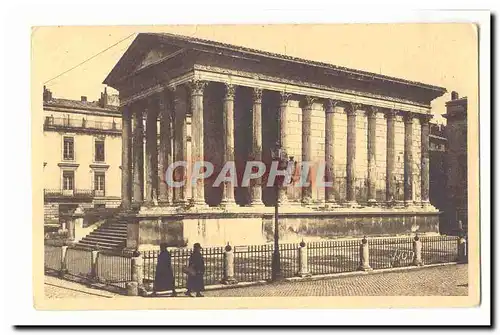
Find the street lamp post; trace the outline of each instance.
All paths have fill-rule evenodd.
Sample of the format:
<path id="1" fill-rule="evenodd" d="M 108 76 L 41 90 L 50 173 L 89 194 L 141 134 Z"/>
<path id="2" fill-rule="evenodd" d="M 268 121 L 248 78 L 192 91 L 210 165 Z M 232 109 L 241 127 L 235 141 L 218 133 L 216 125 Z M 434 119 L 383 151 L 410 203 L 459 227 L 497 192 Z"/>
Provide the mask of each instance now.
<path id="1" fill-rule="evenodd" d="M 274 248 L 272 260 L 272 281 L 277 281 L 282 279 L 283 277 L 281 270 L 280 254 L 279 245 L 279 215 L 280 193 L 280 188 L 283 187 L 284 182 L 275 179 L 274 187 L 275 189 L 275 206 L 274 239 Z M 285 150 L 281 146 L 278 141 L 275 148 L 271 150 L 271 154 L 273 161 L 278 161 L 278 169 L 286 169 L 287 173 L 291 173 L 288 170 L 288 165 L 289 163 L 287 154 Z M 286 175 L 282 180 L 287 180 Z M 289 160 L 293 162 L 293 157 Z"/>

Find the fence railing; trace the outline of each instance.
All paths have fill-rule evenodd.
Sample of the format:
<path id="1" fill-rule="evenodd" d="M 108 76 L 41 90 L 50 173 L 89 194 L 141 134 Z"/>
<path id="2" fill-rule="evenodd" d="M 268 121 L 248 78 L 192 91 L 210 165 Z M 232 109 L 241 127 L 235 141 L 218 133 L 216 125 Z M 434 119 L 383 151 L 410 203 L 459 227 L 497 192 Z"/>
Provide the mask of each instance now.
<path id="1" fill-rule="evenodd" d="M 58 117 L 46 116 L 44 124 L 45 127 L 58 127 L 81 128 L 95 129 L 102 130 L 106 130 L 121 131 L 121 124 L 113 121 L 109 122 L 100 121 L 75 118 L 64 118 Z"/>
<path id="2" fill-rule="evenodd" d="M 421 237 L 410 237 L 334 240 L 295 244 L 280 244 L 280 253 L 281 273 L 286 279 L 291 277 L 340 273 L 428 264 L 455 262 L 467 262 L 467 245 L 464 237 L 444 236 L 425 236 Z M 45 268 L 82 279 L 86 279 L 122 289 L 126 289 L 129 294 L 137 295 L 141 287 L 153 288 L 159 253 L 159 250 L 128 253 L 79 249 L 74 247 L 45 245 Z M 274 245 L 232 246 L 223 247 L 203 248 L 202 253 L 205 265 L 204 284 L 209 285 L 224 283 L 264 281 L 271 279 Z M 170 251 L 176 289 L 186 287 L 186 276 L 182 271 L 188 264 L 192 249 L 176 249 Z"/>

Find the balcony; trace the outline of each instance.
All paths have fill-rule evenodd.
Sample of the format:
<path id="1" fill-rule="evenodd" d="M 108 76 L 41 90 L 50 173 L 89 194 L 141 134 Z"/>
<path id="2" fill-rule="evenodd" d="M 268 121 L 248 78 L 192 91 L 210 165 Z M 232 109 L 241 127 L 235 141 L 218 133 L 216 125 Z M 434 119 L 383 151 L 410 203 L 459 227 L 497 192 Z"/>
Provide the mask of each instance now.
<path id="1" fill-rule="evenodd" d="M 113 133 L 120 134 L 122 129 L 121 127 L 121 123 L 114 122 L 108 122 L 92 120 L 87 120 L 84 118 L 67 118 L 47 116 L 44 123 L 44 130 L 62 130 L 79 131 L 86 132 L 109 133 Z"/>
<path id="2" fill-rule="evenodd" d="M 44 189 L 44 199 L 63 199 L 86 200 L 91 200 L 95 197 L 105 197 L 105 190 L 76 189 L 71 190 L 55 189 Z"/>

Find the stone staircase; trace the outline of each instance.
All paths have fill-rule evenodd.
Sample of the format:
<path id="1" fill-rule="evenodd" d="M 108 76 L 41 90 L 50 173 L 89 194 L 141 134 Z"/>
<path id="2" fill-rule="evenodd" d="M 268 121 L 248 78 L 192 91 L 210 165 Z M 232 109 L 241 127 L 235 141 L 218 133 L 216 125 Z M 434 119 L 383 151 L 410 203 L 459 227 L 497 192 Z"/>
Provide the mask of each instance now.
<path id="1" fill-rule="evenodd" d="M 106 220 L 106 222 L 76 243 L 76 246 L 82 247 L 87 249 L 100 250 L 120 250 L 125 248 L 127 239 L 127 225 L 125 221 L 119 219 L 119 217 L 114 217 Z"/>

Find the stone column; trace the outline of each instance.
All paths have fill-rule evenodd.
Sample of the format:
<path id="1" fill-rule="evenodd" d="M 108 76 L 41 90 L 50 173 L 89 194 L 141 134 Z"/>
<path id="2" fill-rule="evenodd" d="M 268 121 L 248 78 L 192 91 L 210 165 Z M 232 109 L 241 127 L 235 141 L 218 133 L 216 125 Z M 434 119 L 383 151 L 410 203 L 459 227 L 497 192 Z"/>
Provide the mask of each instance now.
<path id="1" fill-rule="evenodd" d="M 356 199 L 355 189 L 356 173 L 356 115 L 357 109 L 361 106 L 358 104 L 350 103 L 346 106 L 347 120 L 347 151 L 346 174 L 347 178 L 346 183 L 346 198 L 347 202 L 350 206 L 354 206 L 357 204 Z"/>
<path id="2" fill-rule="evenodd" d="M 185 162 L 187 155 L 187 136 L 186 113 L 186 101 L 182 99 L 185 97 L 184 92 L 184 88 L 178 86 L 175 90 L 174 136 L 174 160 L 177 162 Z M 181 205 L 186 204 L 186 186 L 174 187 L 174 203 Z M 174 170 L 175 181 L 182 182 L 185 177 L 185 168 L 179 166 Z"/>
<path id="3" fill-rule="evenodd" d="M 429 182 L 430 174 L 429 167 L 430 169 L 429 152 L 429 122 L 432 117 L 431 115 L 426 115 L 421 118 L 421 198 L 422 204 L 425 208 L 430 205 L 429 198 Z"/>
<path id="4" fill-rule="evenodd" d="M 145 203 L 150 206 L 157 202 L 157 197 L 158 191 L 157 187 L 158 165 L 158 154 L 157 135 L 158 103 L 157 97 L 152 97 L 149 103 L 146 118 L 146 160 L 147 158 L 146 167 L 146 186 Z"/>
<path id="5" fill-rule="evenodd" d="M 261 162 L 262 160 L 262 90 L 258 88 L 253 88 L 253 109 L 252 132 L 252 150 L 253 160 Z M 251 179 L 250 190 L 251 197 L 250 202 L 251 206 L 263 206 L 262 197 L 262 182 L 261 177 L 257 179 Z"/>
<path id="6" fill-rule="evenodd" d="M 288 105 L 291 94 L 284 92 L 280 92 L 280 100 L 279 119 L 278 140 L 281 146 L 286 152 L 288 148 L 287 139 L 287 115 Z M 280 204 L 288 204 L 287 189 L 286 187 L 280 187 L 278 191 L 278 199 Z"/>
<path id="7" fill-rule="evenodd" d="M 127 209 L 130 207 L 132 199 L 131 187 L 132 183 L 131 169 L 132 167 L 132 159 L 131 155 L 132 151 L 132 133 L 131 110 L 129 106 L 121 106 L 122 122 L 122 158 L 121 169 L 122 175 L 121 192 L 122 208 Z"/>
<path id="8" fill-rule="evenodd" d="M 325 181 L 327 183 L 332 182 L 334 186 L 330 187 L 326 186 L 325 189 L 325 201 L 328 207 L 329 206 L 335 205 L 335 186 L 336 182 L 335 177 L 334 136 L 334 123 L 335 107 L 338 102 L 331 99 L 327 99 L 324 104 L 325 112 Z"/>
<path id="9" fill-rule="evenodd" d="M 223 137 L 224 165 L 228 162 L 234 162 L 234 109 L 235 87 L 230 84 L 225 84 L 225 92 L 223 106 L 223 129 L 224 133 Z M 234 185 L 232 181 L 225 181 L 223 189 L 221 205 L 226 206 L 235 206 L 234 189 Z"/>
<path id="10" fill-rule="evenodd" d="M 367 111 L 368 123 L 368 147 L 367 145 L 368 153 L 368 204 L 372 206 L 376 205 L 376 181 L 377 177 L 376 174 L 377 170 L 376 161 L 376 138 L 377 134 L 376 129 L 376 124 L 378 108 L 376 107 L 370 106 Z"/>
<path id="11" fill-rule="evenodd" d="M 203 93 L 207 83 L 203 81 L 194 80 L 189 83 L 191 95 L 191 107 L 192 119 L 191 128 L 192 148 L 191 157 L 193 167 L 196 161 L 203 162 L 204 160 L 204 123 L 203 119 L 204 115 Z M 204 180 L 200 178 L 196 180 L 196 185 L 194 186 L 193 199 L 195 206 L 206 206 L 205 199 Z M 204 167 L 200 167 L 200 171 L 204 172 Z"/>
<path id="12" fill-rule="evenodd" d="M 411 112 L 407 112 L 404 116 L 404 127 L 405 131 L 404 140 L 404 196 L 405 206 L 411 206 L 414 204 L 413 197 L 413 115 Z"/>
<path id="13" fill-rule="evenodd" d="M 169 205 L 172 199 L 171 196 L 171 190 L 166 181 L 166 172 L 169 166 L 172 162 L 171 133 L 172 134 L 171 124 L 172 116 L 174 112 L 174 93 L 170 88 L 165 88 L 163 94 L 163 101 L 162 108 L 160 112 L 160 134 L 159 157 L 159 169 L 158 173 L 160 182 L 159 187 L 159 203 L 162 205 Z"/>
<path id="14" fill-rule="evenodd" d="M 396 185 L 394 173 L 395 167 L 395 121 L 396 111 L 391 109 L 386 112 L 385 115 L 387 121 L 387 125 L 386 158 L 386 201 L 388 205 L 392 205 L 395 200 L 396 194 Z"/>
<path id="15" fill-rule="evenodd" d="M 134 164 L 133 173 L 133 201 L 136 206 L 142 205 L 144 198 L 144 149 L 143 140 L 144 136 L 143 131 L 143 113 L 142 106 L 138 106 L 134 113 L 134 127 L 133 160 Z"/>
<path id="16" fill-rule="evenodd" d="M 311 122 L 312 110 L 312 106 L 315 101 L 313 97 L 306 96 L 303 102 L 302 113 L 302 162 L 312 162 L 312 142 L 311 134 L 312 136 Z M 312 199 L 312 192 L 311 175 L 312 171 L 310 169 L 304 185 L 302 188 L 302 204 L 307 205 L 311 203 Z M 310 168 L 313 166 L 310 164 Z"/>

